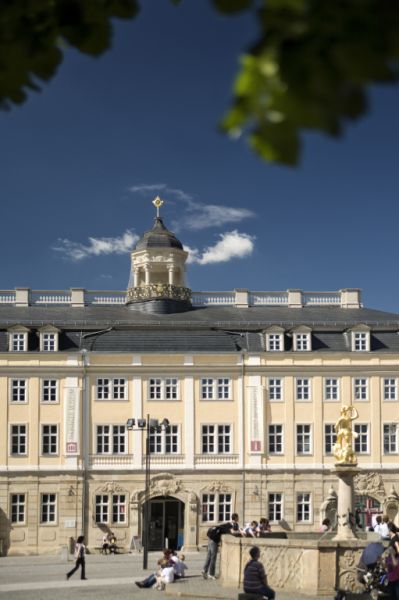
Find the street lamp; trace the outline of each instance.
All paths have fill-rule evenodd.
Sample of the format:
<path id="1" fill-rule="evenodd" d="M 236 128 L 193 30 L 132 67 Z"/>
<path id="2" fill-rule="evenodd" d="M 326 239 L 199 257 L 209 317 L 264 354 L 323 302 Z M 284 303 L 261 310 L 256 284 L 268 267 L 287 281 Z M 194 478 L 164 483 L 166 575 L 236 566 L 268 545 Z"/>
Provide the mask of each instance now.
<path id="1" fill-rule="evenodd" d="M 169 420 L 164 418 L 160 423 L 158 419 L 151 418 L 148 414 L 146 419 L 139 419 L 129 418 L 127 421 L 126 426 L 129 431 L 146 431 L 145 458 L 145 492 L 143 516 L 142 522 L 143 528 L 143 569 L 148 569 L 148 564 L 149 530 L 149 511 L 150 489 L 151 456 L 150 449 L 150 433 L 159 432 L 165 429 L 169 426 Z"/>

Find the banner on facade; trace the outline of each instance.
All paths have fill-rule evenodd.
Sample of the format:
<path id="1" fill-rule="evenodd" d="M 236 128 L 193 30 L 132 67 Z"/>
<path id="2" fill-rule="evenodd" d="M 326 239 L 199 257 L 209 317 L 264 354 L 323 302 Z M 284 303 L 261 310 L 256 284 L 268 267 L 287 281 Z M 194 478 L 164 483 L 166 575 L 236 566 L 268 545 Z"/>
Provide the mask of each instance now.
<path id="1" fill-rule="evenodd" d="M 80 389 L 73 387 L 75 388 L 65 388 L 64 394 L 65 404 L 65 453 L 69 455 L 74 455 L 79 454 L 79 407 Z"/>
<path id="2" fill-rule="evenodd" d="M 262 386 L 257 385 L 248 387 L 249 401 L 249 414 L 250 436 L 250 451 L 255 453 L 262 452 L 263 441 L 263 390 Z"/>

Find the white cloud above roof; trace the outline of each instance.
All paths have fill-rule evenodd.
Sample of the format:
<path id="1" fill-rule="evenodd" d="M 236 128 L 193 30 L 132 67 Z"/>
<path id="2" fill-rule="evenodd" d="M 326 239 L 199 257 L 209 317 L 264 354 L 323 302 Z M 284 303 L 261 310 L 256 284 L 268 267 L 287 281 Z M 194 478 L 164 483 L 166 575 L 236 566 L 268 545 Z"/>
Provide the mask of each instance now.
<path id="1" fill-rule="evenodd" d="M 188 263 L 194 263 L 202 265 L 226 262 L 238 258 L 244 258 L 251 255 L 254 249 L 255 236 L 233 230 L 232 231 L 220 234 L 220 238 L 218 242 L 212 246 L 208 246 L 201 253 L 198 249 L 185 246 L 185 250 L 189 252 Z"/>
<path id="2" fill-rule="evenodd" d="M 64 255 L 64 257 L 73 261 L 79 261 L 94 256 L 117 254 L 124 254 L 133 249 L 134 245 L 138 241 L 139 237 L 130 230 L 126 230 L 120 237 L 100 237 L 102 238 L 89 237 L 87 244 L 72 241 L 66 238 L 60 238 L 52 249 Z"/>

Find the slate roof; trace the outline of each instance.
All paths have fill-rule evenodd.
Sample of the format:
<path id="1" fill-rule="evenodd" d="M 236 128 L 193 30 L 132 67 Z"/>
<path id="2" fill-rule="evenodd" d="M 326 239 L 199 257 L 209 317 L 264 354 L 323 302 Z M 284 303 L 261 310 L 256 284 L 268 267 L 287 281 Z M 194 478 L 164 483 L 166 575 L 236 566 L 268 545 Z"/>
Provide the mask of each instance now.
<path id="1" fill-rule="evenodd" d="M 371 327 L 371 351 L 390 352 L 399 352 L 399 315 L 367 308 L 345 309 L 338 307 L 319 307 L 290 308 L 282 306 L 262 306 L 243 308 L 228 306 L 196 308 L 188 312 L 165 315 L 148 314 L 123 306 L 90 306 L 83 308 L 74 308 L 67 306 L 41 306 L 17 307 L 10 305 L 0 305 L 0 352 L 7 352 L 7 329 L 14 324 L 26 325 L 31 330 L 28 343 L 30 351 L 39 351 L 39 339 L 36 329 L 44 325 L 52 324 L 60 328 L 59 350 L 71 352 L 84 348 L 91 351 L 112 352 L 166 352 L 175 353 L 206 352 L 213 353 L 260 352 L 265 350 L 264 330 L 273 325 L 283 326 L 285 333 L 285 351 L 290 352 L 292 348 L 291 330 L 300 325 L 308 325 L 312 330 L 312 350 L 320 352 L 344 352 L 350 350 L 350 328 L 361 323 Z"/>
<path id="2" fill-rule="evenodd" d="M 174 248 L 183 249 L 182 243 L 176 238 L 175 234 L 169 231 L 165 226 L 161 218 L 156 216 L 153 228 L 143 234 L 142 238 L 140 238 L 135 247 L 135 250 L 142 250 L 148 248 Z"/>

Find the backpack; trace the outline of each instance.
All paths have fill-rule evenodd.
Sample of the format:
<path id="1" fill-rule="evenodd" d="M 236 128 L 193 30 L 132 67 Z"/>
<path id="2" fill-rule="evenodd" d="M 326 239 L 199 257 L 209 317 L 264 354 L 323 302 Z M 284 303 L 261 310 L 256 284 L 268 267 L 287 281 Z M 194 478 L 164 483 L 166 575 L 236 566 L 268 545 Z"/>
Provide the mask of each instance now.
<path id="1" fill-rule="evenodd" d="M 207 532 L 207 536 L 208 538 L 216 543 L 219 543 L 222 534 L 222 530 L 220 526 L 214 526 L 209 528 Z"/>

